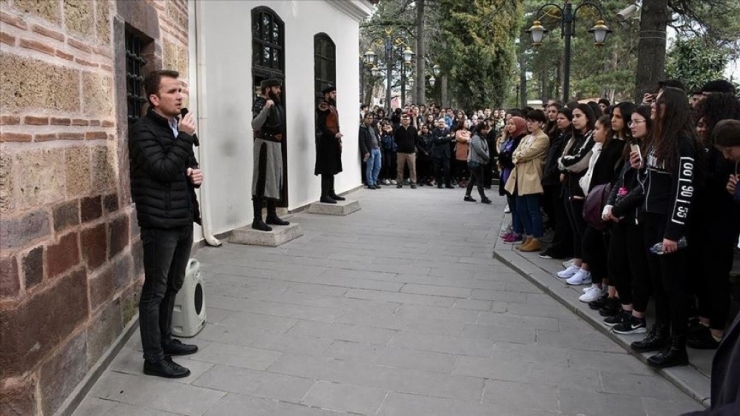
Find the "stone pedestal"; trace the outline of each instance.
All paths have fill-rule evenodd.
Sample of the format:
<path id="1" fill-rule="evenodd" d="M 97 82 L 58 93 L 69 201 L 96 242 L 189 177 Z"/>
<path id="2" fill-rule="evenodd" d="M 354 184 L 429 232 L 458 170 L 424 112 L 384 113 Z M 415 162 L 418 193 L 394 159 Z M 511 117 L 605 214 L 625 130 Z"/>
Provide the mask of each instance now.
<path id="1" fill-rule="evenodd" d="M 330 204 L 319 202 L 313 203 L 309 206 L 308 213 L 328 215 L 345 216 L 357 211 L 361 209 L 358 201 L 354 200 L 348 200 L 344 201 L 339 201 L 335 204 Z"/>
<path id="2" fill-rule="evenodd" d="M 251 224 L 237 229 L 233 230 L 229 240 L 230 243 L 276 247 L 290 241 L 302 236 L 303 232 L 299 224 L 292 223 L 287 226 L 282 226 L 270 225 L 272 231 L 268 232 L 255 230 L 251 228 Z"/>

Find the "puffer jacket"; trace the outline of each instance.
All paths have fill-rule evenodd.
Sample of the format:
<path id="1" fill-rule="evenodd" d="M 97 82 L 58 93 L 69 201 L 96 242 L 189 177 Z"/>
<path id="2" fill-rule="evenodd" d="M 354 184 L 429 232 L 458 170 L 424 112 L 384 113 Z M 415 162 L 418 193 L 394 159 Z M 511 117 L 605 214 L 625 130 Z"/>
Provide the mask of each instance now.
<path id="1" fill-rule="evenodd" d="M 168 229 L 190 225 L 194 222 L 200 223 L 200 216 L 193 186 L 186 175 L 187 168 L 198 168 L 193 149 L 194 137 L 183 132 L 175 136 L 166 119 L 150 109 L 146 115 L 138 120 L 131 128 L 129 134 L 129 154 L 131 187 L 132 197 L 136 205 L 138 223 L 141 228 L 157 228 Z"/>

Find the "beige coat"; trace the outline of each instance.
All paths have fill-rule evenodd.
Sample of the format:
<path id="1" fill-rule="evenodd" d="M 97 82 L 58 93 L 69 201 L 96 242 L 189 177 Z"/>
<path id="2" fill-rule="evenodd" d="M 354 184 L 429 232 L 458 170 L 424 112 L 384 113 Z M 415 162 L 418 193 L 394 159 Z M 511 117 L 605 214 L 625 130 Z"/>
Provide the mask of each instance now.
<path id="1" fill-rule="evenodd" d="M 549 137 L 542 131 L 536 135 L 531 134 L 522 139 L 519 145 L 513 153 L 513 161 L 516 167 L 512 171 L 506 183 L 505 188 L 509 193 L 522 196 L 525 195 L 543 193 L 543 188 L 541 182 L 543 175 L 544 162 L 549 148 Z"/>

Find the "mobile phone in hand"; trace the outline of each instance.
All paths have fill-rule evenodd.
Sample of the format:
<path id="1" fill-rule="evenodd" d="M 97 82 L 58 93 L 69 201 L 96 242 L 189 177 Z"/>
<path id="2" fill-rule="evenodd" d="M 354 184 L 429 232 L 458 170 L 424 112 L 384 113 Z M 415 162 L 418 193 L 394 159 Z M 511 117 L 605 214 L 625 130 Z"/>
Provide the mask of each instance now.
<path id="1" fill-rule="evenodd" d="M 642 157 L 640 148 L 639 144 L 630 144 L 631 151 L 637 153 L 640 160 L 642 160 Z"/>

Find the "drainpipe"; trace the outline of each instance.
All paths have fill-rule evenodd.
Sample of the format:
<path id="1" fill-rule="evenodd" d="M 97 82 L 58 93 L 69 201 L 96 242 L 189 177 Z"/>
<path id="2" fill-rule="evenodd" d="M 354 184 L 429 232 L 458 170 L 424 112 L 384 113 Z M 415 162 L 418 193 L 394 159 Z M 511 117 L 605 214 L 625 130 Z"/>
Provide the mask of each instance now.
<path id="1" fill-rule="evenodd" d="M 195 80 L 198 96 L 196 100 L 197 117 L 199 130 L 207 134 L 207 117 L 205 111 L 206 106 L 203 104 L 204 90 L 204 84 L 206 64 L 203 60 L 204 56 L 204 39 L 202 39 L 201 22 L 202 7 L 203 1 L 194 0 L 194 16 L 192 16 L 195 20 L 195 43 L 196 41 L 195 53 L 196 67 Z M 201 193 L 202 221 L 202 228 L 204 239 L 208 245 L 216 247 L 223 245 L 212 233 L 210 188 L 206 179 L 200 189 Z M 202 169 L 208 176 L 208 170 L 206 166 L 208 163 L 207 153 L 208 143 L 198 146 L 199 160 Z"/>

